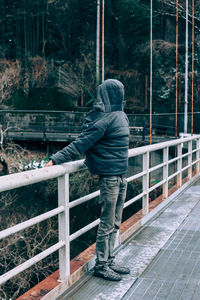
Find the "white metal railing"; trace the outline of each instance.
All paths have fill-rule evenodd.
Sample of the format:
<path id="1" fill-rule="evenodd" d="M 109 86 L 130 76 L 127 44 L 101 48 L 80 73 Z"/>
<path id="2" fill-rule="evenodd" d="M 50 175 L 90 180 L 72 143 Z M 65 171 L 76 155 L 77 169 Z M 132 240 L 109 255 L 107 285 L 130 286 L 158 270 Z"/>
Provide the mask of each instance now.
<path id="1" fill-rule="evenodd" d="M 60 280 L 63 280 L 69 276 L 70 272 L 70 242 L 99 224 L 99 219 L 98 219 L 70 235 L 69 226 L 69 210 L 74 207 L 84 202 L 91 200 L 99 195 L 99 191 L 90 194 L 80 198 L 72 202 L 69 201 L 69 173 L 77 172 L 85 168 L 83 159 L 78 161 L 72 162 L 41 169 L 33 170 L 15 174 L 8 175 L 0 177 L 0 192 L 6 191 L 28 185 L 54 178 L 58 178 L 58 207 L 50 211 L 11 227 L 0 232 L 0 240 L 52 217 L 58 215 L 59 225 L 59 242 L 13 269 L 6 273 L 0 276 L 0 285 L 44 258 L 56 251 L 59 250 L 59 272 Z M 142 156 L 142 172 L 126 178 L 128 182 L 141 178 L 143 188 L 141 193 L 126 202 L 124 206 L 125 208 L 142 198 L 142 204 L 143 214 L 146 215 L 149 211 L 149 193 L 161 186 L 163 187 L 163 197 L 165 200 L 168 196 L 168 184 L 171 179 L 176 178 L 177 187 L 182 187 L 182 174 L 186 170 L 188 178 L 192 179 L 192 172 L 194 168 L 199 174 L 200 154 L 200 135 L 189 137 L 152 145 L 142 147 L 129 150 L 129 158 L 138 156 Z M 151 167 L 151 161 L 150 154 L 158 150 L 163 150 L 163 161 L 159 164 Z M 151 173 L 160 169 L 162 173 L 162 179 L 151 187 L 149 178 Z M 169 160 L 169 148 L 176 146 L 176 156 Z M 169 165 L 176 162 L 176 168 L 173 173 L 169 176 Z M 183 144 L 187 149 L 187 153 L 183 154 Z M 183 168 L 183 159 L 187 158 L 186 164 Z M 196 158 L 193 160 L 193 155 Z"/>

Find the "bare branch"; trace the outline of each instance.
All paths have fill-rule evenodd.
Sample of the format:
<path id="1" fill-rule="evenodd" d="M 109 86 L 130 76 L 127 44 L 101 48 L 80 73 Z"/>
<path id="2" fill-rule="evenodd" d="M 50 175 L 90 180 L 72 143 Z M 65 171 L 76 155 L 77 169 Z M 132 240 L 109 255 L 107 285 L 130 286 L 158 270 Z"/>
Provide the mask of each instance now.
<path id="1" fill-rule="evenodd" d="M 162 15 L 173 17 L 177 16 L 176 15 L 175 11 L 176 5 L 176 1 L 160 0 L 158 1 L 163 4 L 163 3 L 171 9 L 171 14 L 170 12 L 165 10 L 164 13 L 159 11 L 160 10 L 156 11 L 158 14 L 162 13 Z M 178 4 L 179 8 L 179 17 L 180 17 L 185 20 L 186 18 L 185 16 L 186 10 L 180 3 Z M 188 15 L 190 19 L 191 17 L 191 21 L 189 18 L 188 22 L 192 25 L 192 16 L 189 12 Z M 200 28 L 196 25 L 193 27 L 199 32 L 200 32 Z M 194 16 L 195 21 L 198 22 L 196 21 L 200 22 L 200 18 Z M 155 11 L 154 12 L 155 14 Z"/>

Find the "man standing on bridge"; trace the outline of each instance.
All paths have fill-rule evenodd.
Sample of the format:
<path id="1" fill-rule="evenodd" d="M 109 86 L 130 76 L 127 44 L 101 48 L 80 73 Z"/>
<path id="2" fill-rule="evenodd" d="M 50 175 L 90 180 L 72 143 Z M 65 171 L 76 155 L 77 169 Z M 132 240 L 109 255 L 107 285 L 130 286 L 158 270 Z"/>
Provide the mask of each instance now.
<path id="1" fill-rule="evenodd" d="M 128 268 L 118 265 L 114 260 L 115 257 L 113 253 L 117 231 L 119 230 L 122 218 L 123 207 L 126 195 L 127 185 L 125 174 L 127 170 L 128 164 L 129 130 L 129 125 L 127 117 L 123 110 L 124 102 L 124 86 L 120 81 L 113 79 L 108 79 L 101 84 L 98 88 L 98 97 L 93 109 L 89 114 L 84 123 L 82 132 L 76 140 L 60 151 L 51 156 L 51 160 L 44 166 L 47 167 L 63 163 L 78 158 L 81 154 L 86 154 L 86 158 L 85 163 L 91 173 L 99 175 L 100 185 L 100 199 L 101 211 L 100 222 L 97 233 L 96 244 L 96 263 L 94 269 L 94 275 L 109 280 L 117 281 L 122 279 L 120 274 L 127 274 L 131 272 Z"/>

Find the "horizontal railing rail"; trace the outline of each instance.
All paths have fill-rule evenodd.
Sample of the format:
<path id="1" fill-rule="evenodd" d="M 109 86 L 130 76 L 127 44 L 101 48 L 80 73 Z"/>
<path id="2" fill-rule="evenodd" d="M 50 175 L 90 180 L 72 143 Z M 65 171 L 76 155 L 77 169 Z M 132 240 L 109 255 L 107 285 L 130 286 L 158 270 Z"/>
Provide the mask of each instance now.
<path id="1" fill-rule="evenodd" d="M 23 263 L 15 268 L 0 276 L 0 286 L 8 280 L 30 267 L 54 252 L 59 250 L 59 274 L 60 280 L 65 280 L 70 274 L 70 242 L 95 227 L 99 224 L 99 219 L 96 220 L 70 235 L 69 213 L 70 209 L 92 199 L 99 196 L 100 192 L 99 190 L 70 202 L 69 195 L 69 174 L 80 171 L 86 168 L 83 160 L 76 161 L 41 169 L 27 171 L 8 175 L 0 177 L 0 192 L 3 192 L 29 185 L 37 183 L 54 178 L 58 178 L 58 207 L 24 222 L 15 225 L 0 232 L 0 239 L 6 238 L 16 233 L 50 218 L 54 216 L 58 216 L 59 232 L 59 242 Z M 183 173 L 187 171 L 187 175 L 188 179 L 192 179 L 194 168 L 196 173 L 199 173 L 200 157 L 200 135 L 188 137 L 175 140 L 146 146 L 129 150 L 129 158 L 137 157 L 141 156 L 142 171 L 127 178 L 128 183 L 140 179 L 142 183 L 142 192 L 125 202 L 124 208 L 126 208 L 142 198 L 142 210 L 144 215 L 148 214 L 149 210 L 149 194 L 154 190 L 162 186 L 163 199 L 168 198 L 169 181 L 176 178 L 177 188 L 182 186 Z M 162 162 L 151 167 L 151 154 L 156 151 L 161 151 L 162 155 Z M 161 174 L 155 184 L 151 184 L 150 178 L 151 174 L 156 171 Z M 176 147 L 175 157 L 169 158 L 169 147 Z M 173 163 L 177 165 L 172 174 L 169 174 L 169 166 Z"/>

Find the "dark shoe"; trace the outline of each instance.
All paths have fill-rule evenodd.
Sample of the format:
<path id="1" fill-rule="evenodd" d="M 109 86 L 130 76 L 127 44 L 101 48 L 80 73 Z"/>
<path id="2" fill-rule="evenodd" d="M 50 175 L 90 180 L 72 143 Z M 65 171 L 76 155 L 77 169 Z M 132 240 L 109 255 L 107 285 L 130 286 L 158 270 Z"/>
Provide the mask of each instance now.
<path id="1" fill-rule="evenodd" d="M 121 266 L 115 263 L 116 262 L 111 262 L 113 263 L 109 264 L 109 268 L 111 269 L 115 272 L 119 274 L 128 274 L 130 273 L 130 269 L 126 267 Z"/>
<path id="2" fill-rule="evenodd" d="M 95 267 L 94 270 L 94 276 L 104 278 L 102 279 L 113 281 L 120 281 L 122 279 L 120 275 L 115 272 L 108 267 L 106 266 L 99 268 Z"/>

